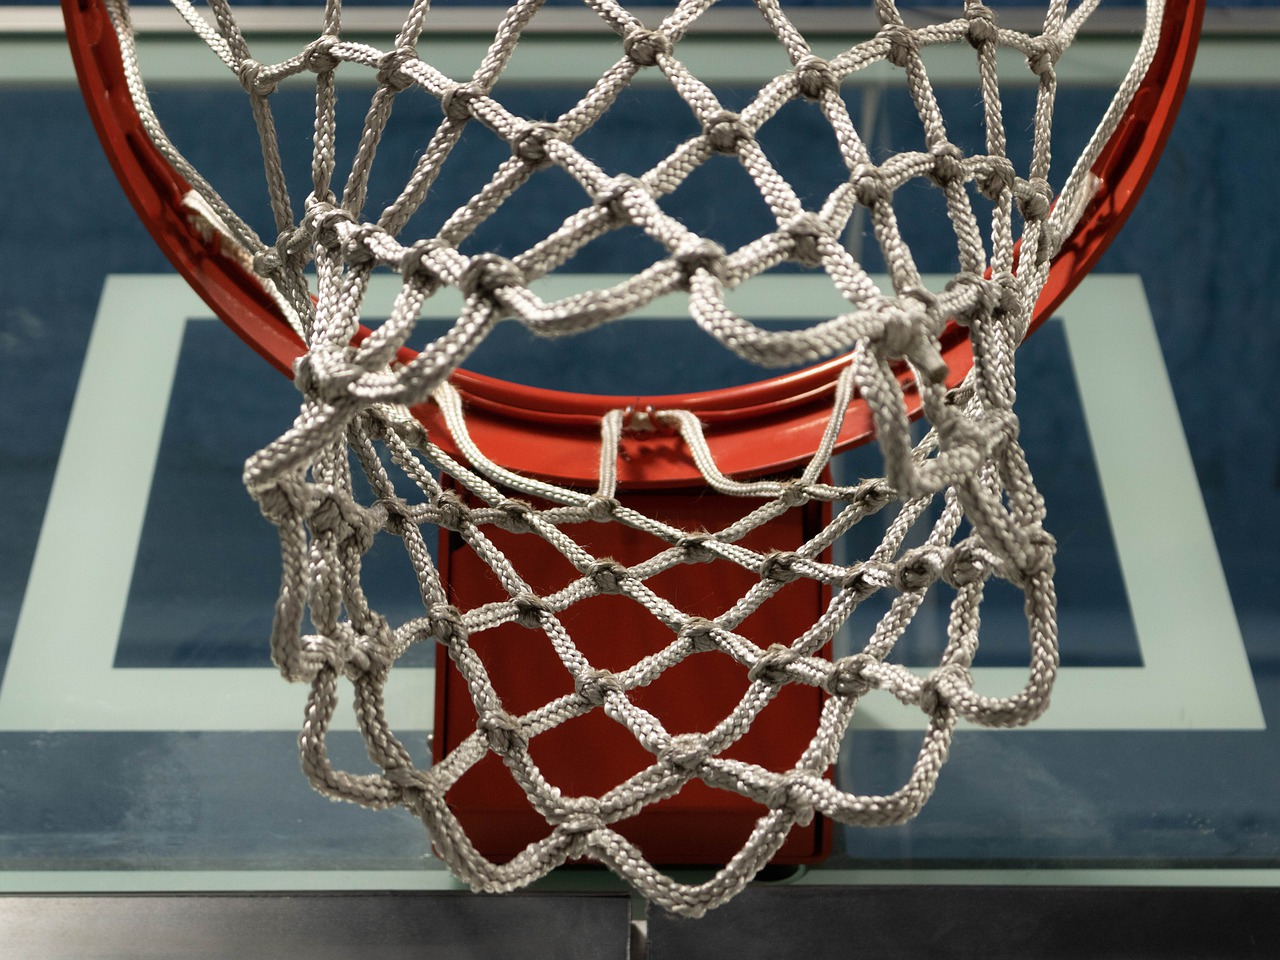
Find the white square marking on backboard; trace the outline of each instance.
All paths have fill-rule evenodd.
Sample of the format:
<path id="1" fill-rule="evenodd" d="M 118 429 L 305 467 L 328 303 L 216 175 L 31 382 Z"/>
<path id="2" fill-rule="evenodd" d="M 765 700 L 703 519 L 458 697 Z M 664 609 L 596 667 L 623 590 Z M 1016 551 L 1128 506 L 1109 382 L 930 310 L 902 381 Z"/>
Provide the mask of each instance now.
<path id="1" fill-rule="evenodd" d="M 282 730 L 297 730 L 307 690 L 287 687 L 274 670 L 256 668 L 115 668 L 114 659 L 185 322 L 209 318 L 209 312 L 179 278 L 166 275 L 113 275 L 106 281 L 0 692 L 0 730 Z M 1265 729 L 1261 709 L 1139 277 L 1096 276 L 1087 278 L 1061 312 L 1144 665 L 1063 668 L 1049 713 L 1035 725 L 1038 730 L 1135 729 Z M 433 670 L 399 667 L 391 676 L 389 721 L 400 729 L 428 729 L 432 723 Z M 887 729 L 918 729 L 920 715 L 868 697 L 860 709 L 859 725 Z M 765 290 L 756 308 L 806 317 L 806 278 L 784 277 L 775 297 Z M 980 691 L 1005 695 L 1021 687 L 1026 672 L 1015 668 L 977 668 L 974 677 Z M 1147 430 L 1128 429 L 1124 410 L 1143 409 Z M 392 296 L 391 277 L 367 308 L 374 312 Z M 334 727 L 352 728 L 350 717 L 340 712 Z M 94 517 L 94 536 L 85 536 L 84 517 Z M 1196 583 L 1195 593 L 1167 585 Z M 567 276 L 562 282 L 575 289 L 582 280 Z M 1150 476 L 1161 476 L 1161 484 L 1140 484 Z"/>

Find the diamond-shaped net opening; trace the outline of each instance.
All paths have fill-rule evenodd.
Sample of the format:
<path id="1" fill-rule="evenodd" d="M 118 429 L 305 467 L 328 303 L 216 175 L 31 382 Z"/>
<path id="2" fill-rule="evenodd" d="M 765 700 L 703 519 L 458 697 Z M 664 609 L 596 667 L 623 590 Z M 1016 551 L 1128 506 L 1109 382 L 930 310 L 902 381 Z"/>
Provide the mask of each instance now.
<path id="1" fill-rule="evenodd" d="M 1149 28 L 1131 74 L 1072 173 L 1050 186 L 1050 130 L 1059 62 L 1095 3 L 1050 2 L 1040 31 L 1009 30 L 976 1 L 907 20 L 889 0 L 874 3 L 879 29 L 820 58 L 777 0 L 756 0 L 763 33 L 777 38 L 779 74 L 726 106 L 680 59 L 711 2 L 679 2 L 650 24 L 614 0 L 586 0 L 617 53 L 597 81 L 551 113 L 521 114 L 498 81 L 541 3 L 521 0 L 500 15 L 494 40 L 469 76 L 445 76 L 417 51 L 434 14 L 418 0 L 386 47 L 346 39 L 338 0 L 326 4 L 316 38 L 279 63 L 257 61 L 227 2 L 173 3 L 243 84 L 262 144 L 275 236 L 264 241 L 181 156 L 155 120 L 137 70 L 127 4 L 110 0 L 134 100 L 154 142 L 192 185 L 191 216 L 243 255 L 290 316 L 309 349 L 295 373 L 304 400 L 295 423 L 246 465 L 246 484 L 280 532 L 284 574 L 271 645 L 283 674 L 313 687 L 301 741 L 304 770 L 321 792 L 372 807 L 406 806 L 424 820 L 439 856 L 475 889 L 512 890 L 575 858 L 599 860 L 664 908 L 695 916 L 736 894 L 815 814 L 856 826 L 902 824 L 929 799 L 959 721 L 1001 727 L 1029 723 L 1046 707 L 1057 666 L 1052 538 L 1017 436 L 1014 359 L 1055 253 L 1090 195 L 1089 168 L 1149 62 L 1156 38 Z M 784 368 L 847 356 L 830 396 L 830 418 L 809 459 L 788 476 L 726 476 L 714 454 L 716 426 L 683 409 L 611 410 L 599 419 L 599 474 L 583 486 L 562 486 L 506 468 L 503 449 L 483 449 L 469 437 L 467 404 L 448 379 L 499 323 L 518 323 L 539 337 L 564 338 L 618 321 L 671 294 L 719 348 L 761 367 Z M 631 818 L 691 785 L 744 798 L 759 815 L 737 854 L 708 881 L 684 886 L 662 873 L 626 835 Z M 471 733 L 430 766 L 388 727 L 383 692 L 394 663 L 417 644 L 438 644 L 466 683 Z M 860 701 L 890 697 L 919 713 L 923 739 L 905 782 L 890 792 L 860 796 L 829 777 Z M 617 485 L 628 438 L 676 435 L 718 504 L 716 518 L 670 519 Z M 546 828 L 506 858 L 489 858 L 473 844 L 451 801 L 473 767 L 500 762 Z M 981 601 L 993 577 L 1025 594 L 1028 672 L 1018 693 L 992 697 L 973 687 Z M 784 329 L 748 320 L 730 304 L 778 270 L 826 277 L 843 306 L 829 318 Z M 851 81 L 875 68 L 905 77 L 919 138 L 891 156 L 874 154 L 859 127 Z M 272 103 L 277 89 L 301 76 L 314 86 L 313 152 L 305 197 L 290 197 Z M 422 600 L 420 613 L 393 624 L 370 605 L 362 583 L 362 558 L 373 544 L 399 538 Z M 540 296 L 541 284 L 591 245 L 623 239 L 638 264 L 627 279 L 559 298 Z M 928 229 L 955 239 L 955 274 L 942 290 L 925 287 L 897 201 L 911 195 L 938 214 Z M 870 409 L 884 477 L 838 483 L 827 470 L 851 404 Z M 925 64 L 940 47 L 962 50 L 972 69 L 964 146 L 952 138 Z M 688 134 L 660 144 L 643 121 L 607 126 L 637 77 L 667 87 Z M 325 738 L 345 678 L 375 771 L 353 775 L 330 765 Z M 369 195 L 385 129 L 403 116 L 423 124 L 398 195 Z M 797 692 L 811 697 L 814 726 L 778 766 L 761 759 L 772 706 Z M 910 670 L 894 652 L 926 600 L 944 620 L 928 671 Z M 382 270 L 401 274 L 402 287 L 388 316 L 354 346 L 370 278 Z M 949 320 L 967 327 L 975 359 L 968 377 L 950 386 L 938 343 Z M 1032 116 L 1006 123 L 1000 87 L 1011 57 L 1036 91 Z M 681 195 L 726 193 L 731 180 L 750 192 L 702 224 L 681 216 Z M 593 778 L 593 740 L 577 726 L 589 714 L 607 718 L 602 750 L 628 756 L 618 777 Z M 701 671 L 720 679 L 681 685 L 695 702 L 679 717 L 652 708 L 665 677 Z M 344 100 L 368 102 L 358 142 L 339 143 L 337 89 L 359 74 Z M 464 303 L 444 332 L 420 334 L 424 305 L 452 287 Z M 512 685 L 512 666 L 548 658 L 560 679 L 544 690 Z M 865 228 L 889 277 L 883 288 L 851 251 L 848 234 Z M 771 136 L 771 119 L 800 111 L 817 130 L 810 144 Z M 486 162 L 455 171 L 450 160 L 464 135 L 490 139 Z M 631 165 L 600 165 L 590 146 L 632 136 Z M 473 183 L 471 200 L 453 210 L 432 206 L 439 182 Z M 432 405 L 444 427 L 425 428 L 408 410 Z M 454 579 L 445 581 L 434 546 L 441 530 Z M 926 423 L 912 434 L 907 397 L 917 402 Z M 780 540 L 772 525 L 799 516 Z M 572 769 L 548 773 L 568 751 Z M 615 635 L 582 636 L 612 622 Z"/>

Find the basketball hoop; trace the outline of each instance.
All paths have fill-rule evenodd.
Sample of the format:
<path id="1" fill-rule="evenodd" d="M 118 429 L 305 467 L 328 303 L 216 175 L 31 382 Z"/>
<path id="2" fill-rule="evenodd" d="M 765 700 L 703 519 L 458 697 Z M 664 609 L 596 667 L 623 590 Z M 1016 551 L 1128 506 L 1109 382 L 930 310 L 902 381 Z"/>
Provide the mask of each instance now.
<path id="1" fill-rule="evenodd" d="M 696 916 L 732 897 L 772 858 L 813 860 L 830 844 L 824 820 L 883 826 L 911 819 L 931 795 L 957 723 L 1021 726 L 1046 708 L 1057 665 L 1052 538 L 1016 433 L 1014 350 L 1090 270 L 1132 210 L 1158 159 L 1191 70 L 1202 0 L 1152 0 L 1131 68 L 1074 168 L 1055 189 L 1047 179 L 1058 66 L 1097 2 L 1051 2 L 1038 33 L 1009 30 L 976 1 L 907 21 L 890 0 L 876 3 L 877 31 L 820 58 L 777 0 L 755 3 L 790 64 L 733 112 L 680 61 L 680 42 L 698 31 L 711 0 L 679 3 L 648 21 L 612 0 L 587 0 L 618 58 L 573 108 L 551 121 L 522 117 L 505 107 L 498 79 L 541 2 L 520 0 L 502 15 L 488 52 L 469 78 L 447 77 L 417 55 L 432 23 L 426 0 L 413 3 L 390 48 L 345 39 L 338 0 L 326 5 L 315 39 L 278 64 L 258 63 L 225 0 L 211 0 L 207 17 L 183 0 L 173 5 L 244 86 L 261 137 L 277 237 L 263 241 L 169 141 L 147 98 L 125 0 L 63 0 L 71 45 L 90 112 L 118 177 L 156 241 L 214 311 L 262 356 L 295 379 L 305 399 L 294 426 L 248 462 L 245 483 L 280 531 L 285 574 L 271 644 L 283 674 L 313 687 L 301 742 L 304 769 L 321 792 L 373 807 L 405 805 L 424 820 L 440 858 L 476 890 L 514 890 L 571 859 L 597 859 L 665 909 Z M 500 320 L 557 338 L 612 323 L 670 293 L 685 297 L 689 316 L 721 346 L 759 366 L 804 368 L 736 388 L 674 396 L 593 396 L 539 389 L 470 373 L 461 365 Z M 646 170 L 603 170 L 575 143 L 641 71 L 662 74 L 700 127 Z M 883 797 L 847 793 L 828 778 L 860 699 L 886 695 L 920 712 L 923 742 L 907 783 Z M 732 251 L 683 224 L 667 200 L 689 174 L 717 154 L 738 160 L 772 215 L 771 229 Z M 847 175 L 815 209 L 804 205 L 755 137 L 785 103 L 811 101 L 833 129 Z M 583 206 L 533 247 L 511 257 L 461 251 L 477 226 L 552 165 L 580 186 Z M 1004 579 L 1025 593 L 1030 667 L 1024 688 L 1010 697 L 973 689 L 980 605 L 988 579 Z M 439 672 L 435 763 L 423 769 L 384 719 L 384 685 L 395 661 L 416 644 L 437 643 L 451 662 Z M 876 162 L 851 119 L 841 85 L 878 63 L 904 74 L 923 132 L 920 148 Z M 736 314 L 726 296 L 785 264 L 828 277 L 848 309 L 797 331 L 769 330 Z M 511 148 L 486 184 L 430 238 L 400 236 L 465 128 L 483 127 Z M 439 99 L 441 115 L 402 194 L 382 211 L 366 211 L 368 173 L 397 95 L 411 88 Z M 596 238 L 622 228 L 642 230 L 661 252 L 645 270 L 609 287 L 546 301 L 536 285 Z M 895 194 L 920 179 L 941 191 L 959 266 L 945 290 L 927 290 L 897 224 Z M 281 168 L 270 96 L 282 84 L 313 75 L 317 108 L 310 194 L 296 215 Z M 952 142 L 929 80 L 926 54 L 945 44 L 971 49 L 986 144 L 968 153 Z M 402 539 L 422 597 L 422 616 L 394 626 L 371 607 L 361 585 L 361 559 L 378 537 Z M 335 84 L 339 66 L 377 80 L 345 189 L 333 193 Z M 1037 87 L 1030 164 L 1015 171 L 1000 101 L 1001 51 L 1017 52 Z M 924 676 L 890 659 L 896 644 L 932 590 L 950 594 L 946 647 Z M 377 771 L 356 776 L 331 767 L 324 739 L 345 676 Z M 725 864 L 707 883 L 680 885 L 651 864 L 672 862 L 711 821 L 739 824 L 686 858 Z M 883 291 L 840 240 L 858 210 L 870 220 L 892 287 Z M 450 330 L 427 344 L 411 343 L 424 303 L 444 287 L 461 290 L 465 304 Z M 846 484 L 829 473 L 833 455 L 875 437 L 886 477 Z M 358 321 L 371 275 L 390 269 L 403 278 L 390 318 L 370 329 Z M 830 660 L 830 645 L 862 603 L 879 594 L 885 607 L 857 652 Z M 861 559 L 843 556 L 850 530 L 873 515 L 889 515 L 878 545 Z M 500 780 L 514 791 L 509 806 L 488 806 Z M 515 808 L 529 824 L 492 831 Z M 662 845 L 683 819 L 686 839 Z"/>

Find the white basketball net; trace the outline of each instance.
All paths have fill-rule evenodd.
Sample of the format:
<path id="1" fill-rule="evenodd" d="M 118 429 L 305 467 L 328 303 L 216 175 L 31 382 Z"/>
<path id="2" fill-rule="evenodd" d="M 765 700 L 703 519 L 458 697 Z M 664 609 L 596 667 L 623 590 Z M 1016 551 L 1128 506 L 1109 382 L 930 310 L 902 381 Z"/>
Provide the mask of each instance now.
<path id="1" fill-rule="evenodd" d="M 280 531 L 284 572 L 271 649 L 285 677 L 313 686 L 300 743 L 305 771 L 322 793 L 372 807 L 405 806 L 424 820 L 439 856 L 475 890 L 512 891 L 573 858 L 599 860 L 664 909 L 696 916 L 734 896 L 769 860 L 793 826 L 820 814 L 846 824 L 885 826 L 913 818 L 931 794 L 959 720 L 995 728 L 1025 724 L 1045 710 L 1057 665 L 1052 539 L 1043 529 L 1044 508 L 1016 438 L 1014 359 L 1056 250 L 1090 195 L 1089 171 L 1155 51 L 1161 8 L 1152 2 L 1137 61 L 1072 175 L 1055 189 L 1048 182 L 1055 65 L 1096 3 L 1051 2 L 1039 34 L 1002 29 L 990 8 L 965 0 L 953 19 L 909 27 L 890 0 L 874 3 L 883 29 L 828 59 L 817 58 L 778 0 L 755 1 L 792 65 L 734 114 L 680 62 L 680 45 L 712 1 L 680 2 L 657 23 L 643 23 L 616 0 L 585 0 L 618 47 L 617 61 L 570 111 L 548 123 L 511 114 L 494 88 L 539 0 L 520 0 L 505 13 L 488 52 L 470 77 L 449 78 L 418 57 L 415 45 L 433 23 L 426 0 L 413 3 L 394 42 L 383 50 L 343 39 L 340 2 L 328 3 L 318 37 L 282 63 L 256 62 L 226 0 L 210 0 L 207 17 L 182 0 L 173 4 L 244 84 L 260 134 L 278 237 L 264 243 L 168 142 L 148 104 L 137 68 L 127 5 L 112 1 L 134 100 L 157 145 L 193 186 L 192 215 L 238 247 L 293 314 L 310 350 L 296 370 L 304 401 L 294 425 L 247 463 L 245 483 Z M 468 437 L 464 406 L 447 379 L 499 321 L 515 320 L 542 336 L 566 336 L 614 321 L 669 293 L 684 293 L 691 319 L 732 352 L 767 367 L 848 355 L 825 438 L 811 461 L 792 478 L 736 481 L 719 471 L 695 416 L 677 409 L 652 412 L 657 423 L 679 431 L 710 488 L 743 498 L 742 519 L 720 531 L 677 530 L 617 502 L 616 447 L 628 425 L 620 409 L 603 418 L 597 489 L 565 489 L 502 469 L 503 450 L 480 450 Z M 707 882 L 682 885 L 658 870 L 611 826 L 695 780 L 749 797 L 767 809 L 740 852 Z M 478 729 L 441 763 L 430 767 L 387 726 L 383 691 L 393 664 L 413 645 L 436 642 L 466 678 L 479 718 Z M 665 75 L 702 129 L 648 170 L 602 170 L 574 144 L 640 71 Z M 600 796 L 568 796 L 541 775 L 528 743 L 550 728 L 595 709 L 627 728 L 653 757 L 650 766 Z M 862 697 L 891 697 L 920 711 L 923 740 L 908 781 L 887 795 L 853 795 L 827 778 Z M 447 804 L 448 789 L 489 751 L 497 753 L 550 830 L 507 864 L 488 861 L 474 848 Z M 753 242 L 728 252 L 669 213 L 664 199 L 714 153 L 736 156 L 757 186 L 777 225 Z M 691 655 L 734 658 L 751 680 L 739 705 L 712 730 L 674 736 L 630 694 Z M 834 131 L 848 175 L 816 209 L 806 209 L 755 137 L 788 100 L 815 100 Z M 521 716 L 507 712 L 468 638 L 515 620 L 554 648 L 574 689 Z M 581 185 L 582 207 L 532 248 L 509 258 L 458 252 L 480 223 L 551 164 Z M 846 313 L 797 331 L 766 330 L 733 313 L 724 295 L 787 260 L 826 275 L 848 304 Z M 666 628 L 667 641 L 629 669 L 602 671 L 582 654 L 558 616 L 576 602 L 608 591 L 633 599 Z M 903 70 L 925 134 L 919 148 L 876 163 L 851 119 L 840 85 L 881 60 Z M 1024 591 L 1030 664 L 1024 688 L 1010 697 L 985 696 L 972 681 L 983 592 L 994 577 Z M 792 769 L 770 770 L 722 756 L 785 683 L 818 686 L 828 694 L 808 747 Z M 427 240 L 400 237 L 464 131 L 483 125 L 512 148 L 481 191 Z M 624 226 L 642 228 L 666 253 L 619 285 L 548 303 L 529 288 L 599 236 Z M 398 93 L 415 85 L 439 99 L 443 112 L 401 194 L 383 211 L 365 211 L 370 169 Z M 895 218 L 895 193 L 920 177 L 937 185 L 957 243 L 959 271 L 944 291 L 927 292 Z M 269 95 L 289 77 L 312 73 L 317 97 L 311 192 L 297 218 L 284 183 Z M 985 152 L 967 156 L 952 144 L 924 67 L 924 53 L 942 43 L 971 49 L 985 132 Z M 711 620 L 687 615 L 646 586 L 664 569 L 709 558 L 758 575 L 738 602 Z M 361 558 L 377 538 L 401 537 L 421 591 L 422 615 L 394 626 L 370 606 L 361 584 Z M 1030 169 L 1015 172 L 1007 156 L 996 59 L 999 47 L 1019 51 L 1038 84 Z M 427 548 L 440 526 L 456 532 L 496 575 L 509 599 L 455 610 Z M 762 648 L 736 632 L 741 623 L 795 577 L 815 578 L 833 591 L 822 617 Z M 856 393 L 871 406 L 886 477 L 842 486 L 823 480 L 844 411 Z M 546 540 L 581 573 L 556 592 L 538 596 L 485 534 L 496 526 Z M 377 78 L 346 186 L 334 196 L 337 68 Z M 938 665 L 923 674 L 891 661 L 896 644 L 931 590 L 950 595 L 947 641 Z M 769 555 L 739 545 L 746 531 L 813 499 L 833 505 L 831 524 L 797 550 Z M 376 772 L 356 775 L 333 768 L 325 738 L 345 676 Z M 652 557 L 628 568 L 580 547 L 573 527 L 603 519 L 651 534 Z M 450 329 L 403 366 L 391 362 L 416 329 L 423 303 L 443 286 L 461 288 L 466 304 Z M 350 346 L 371 276 L 385 267 L 404 276 L 389 318 L 357 349 Z M 975 350 L 974 370 L 960 389 L 946 391 L 937 338 L 948 317 L 967 325 Z M 870 219 L 893 289 L 884 294 L 840 241 L 856 210 Z M 832 661 L 820 654 L 863 601 L 877 593 L 890 601 L 857 653 Z M 886 534 L 868 557 L 833 563 L 826 552 L 866 517 L 886 511 Z M 893 364 L 906 360 L 914 372 L 930 429 L 914 444 Z M 408 405 L 438 403 L 453 437 L 444 445 L 407 415 Z M 470 494 L 466 501 L 440 484 L 441 473 Z"/>

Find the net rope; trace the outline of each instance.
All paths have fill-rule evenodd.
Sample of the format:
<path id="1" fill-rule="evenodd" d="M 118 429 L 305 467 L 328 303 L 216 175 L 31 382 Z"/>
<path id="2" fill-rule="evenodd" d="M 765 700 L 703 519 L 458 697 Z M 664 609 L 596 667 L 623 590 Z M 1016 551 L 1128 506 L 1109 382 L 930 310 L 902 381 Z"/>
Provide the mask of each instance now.
<path id="1" fill-rule="evenodd" d="M 1133 66 L 1090 143 L 1056 195 L 1048 180 L 1058 62 L 1097 3 L 1050 2 L 1040 33 L 1004 29 L 988 6 L 965 0 L 952 17 L 911 27 L 890 0 L 873 3 L 882 28 L 828 59 L 818 58 L 779 0 L 755 1 L 791 65 L 733 112 L 680 61 L 680 45 L 712 3 L 682 0 L 651 26 L 614 0 L 586 0 L 619 56 L 578 102 L 553 121 L 533 121 L 507 109 L 495 87 L 540 2 L 520 0 L 508 9 L 474 74 L 458 81 L 421 59 L 415 46 L 432 24 L 427 1 L 415 1 L 387 49 L 343 38 L 341 3 L 327 3 L 318 37 L 281 62 L 257 61 L 226 0 L 173 4 L 244 86 L 260 138 L 276 236 L 262 240 L 170 143 L 147 99 L 125 3 L 109 0 L 131 95 L 153 141 L 192 186 L 191 215 L 241 254 L 282 303 L 309 347 L 295 373 L 303 404 L 293 425 L 246 463 L 245 484 L 279 531 L 284 571 L 270 644 L 285 677 L 312 686 L 300 742 L 304 772 L 323 794 L 371 807 L 405 806 L 424 821 L 440 859 L 477 891 L 512 891 L 576 857 L 600 861 L 664 909 L 695 917 L 737 894 L 777 852 L 793 826 L 818 814 L 848 825 L 886 826 L 911 820 L 933 792 L 958 722 L 1005 728 L 1030 722 L 1046 708 L 1058 664 L 1052 538 L 1044 529 L 1045 509 L 1018 441 L 1014 359 L 1055 253 L 1092 193 L 1089 171 L 1150 63 L 1163 10 L 1153 2 Z M 465 404 L 448 379 L 499 322 L 517 322 L 542 337 L 568 336 L 615 321 L 670 293 L 686 298 L 690 318 L 728 351 L 766 368 L 849 355 L 832 397 L 830 422 L 812 459 L 791 477 L 737 478 L 722 473 L 696 415 L 679 409 L 648 411 L 649 425 L 678 432 L 709 488 L 743 499 L 742 518 L 718 531 L 679 529 L 627 506 L 618 489 L 617 446 L 635 423 L 624 409 L 601 418 L 599 484 L 583 491 L 516 474 L 470 438 Z M 766 809 L 738 854 L 706 881 L 684 884 L 663 873 L 614 827 L 694 780 L 749 798 Z M 383 694 L 394 663 L 418 644 L 437 644 L 467 680 L 478 728 L 441 762 L 427 766 L 389 727 Z M 699 129 L 645 171 L 604 170 L 574 145 L 641 71 L 660 72 L 687 105 Z M 546 779 L 529 752 L 535 737 L 597 709 L 630 732 L 652 758 L 643 770 L 599 796 L 570 796 Z M 860 701 L 883 694 L 919 711 L 923 739 L 908 778 L 893 792 L 860 796 L 829 777 Z M 550 830 L 508 862 L 491 862 L 476 849 L 448 805 L 449 788 L 488 753 L 496 753 Z M 693 231 L 663 201 L 714 155 L 734 156 L 749 174 L 774 221 L 770 231 L 732 251 Z M 673 734 L 632 694 L 689 657 L 712 655 L 733 658 L 748 677 L 745 695 L 713 730 Z M 847 174 L 816 209 L 807 209 L 756 136 L 784 105 L 799 98 L 815 102 L 833 130 Z M 508 713 L 471 638 L 513 621 L 551 644 L 574 688 L 527 713 Z M 480 225 L 547 166 L 559 167 L 580 186 L 583 205 L 541 240 L 514 256 L 459 251 Z M 608 671 L 589 661 L 560 618 L 573 605 L 602 593 L 628 597 L 664 626 L 668 640 L 629 668 Z M 725 295 L 784 262 L 829 277 L 847 311 L 799 330 L 768 329 L 735 314 Z M 903 72 L 925 136 L 922 148 L 877 161 L 851 118 L 841 84 L 883 60 Z M 1023 688 L 1009 697 L 986 695 L 973 684 L 982 603 L 993 578 L 1024 593 L 1029 667 Z M 724 755 L 786 684 L 825 691 L 817 729 L 793 768 L 774 771 Z M 483 187 L 428 239 L 401 237 L 467 128 L 484 125 L 511 147 Z M 663 251 L 650 265 L 618 284 L 548 302 L 532 288 L 597 238 L 625 226 L 642 229 Z M 413 87 L 439 99 L 442 115 L 401 192 L 382 211 L 368 211 L 370 174 L 397 95 Z M 942 192 L 959 268 L 944 291 L 927 290 L 895 216 L 895 194 L 922 179 Z M 984 151 L 967 155 L 951 141 L 924 63 L 930 47 L 971 47 L 986 139 Z M 317 93 L 309 193 L 298 212 L 285 181 L 271 96 L 284 81 L 310 73 Z M 750 570 L 754 584 L 718 617 L 691 616 L 648 586 L 661 571 L 709 560 Z M 421 615 L 393 625 L 370 604 L 362 583 L 362 559 L 376 541 L 400 538 L 421 594 Z M 464 610 L 454 606 L 428 546 L 439 528 L 454 532 L 492 571 L 506 598 Z M 831 592 L 818 620 L 761 646 L 742 635 L 740 625 L 794 578 L 812 578 Z M 996 54 L 1016 50 L 1037 84 L 1029 169 L 1017 172 L 1009 159 Z M 885 476 L 839 484 L 826 473 L 846 410 L 857 396 L 870 406 Z M 539 596 L 492 540 L 495 528 L 544 540 L 579 573 L 560 589 Z M 345 183 L 336 190 L 338 68 L 373 74 L 376 83 Z M 926 672 L 893 662 L 891 654 L 928 595 L 949 591 L 945 650 Z M 743 546 L 747 532 L 814 500 L 830 504 L 830 521 L 800 548 L 778 553 Z M 351 774 L 332 765 L 325 743 L 344 677 L 374 771 Z M 651 556 L 628 566 L 584 548 L 573 528 L 603 520 L 652 537 Z M 408 362 L 393 362 L 417 329 L 424 302 L 448 286 L 466 297 L 455 322 Z M 352 347 L 371 276 L 397 270 L 404 281 L 388 318 Z M 855 214 L 869 218 L 893 288 L 884 292 L 841 241 Z M 969 378 L 949 391 L 938 339 L 949 317 L 967 327 L 975 358 Z M 824 651 L 860 605 L 878 594 L 886 609 L 856 652 L 832 660 Z M 884 536 L 865 558 L 832 553 L 861 522 L 882 516 Z M 911 370 L 928 428 L 914 442 L 897 369 Z M 451 436 L 432 436 L 406 408 L 437 404 Z"/>

